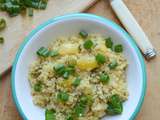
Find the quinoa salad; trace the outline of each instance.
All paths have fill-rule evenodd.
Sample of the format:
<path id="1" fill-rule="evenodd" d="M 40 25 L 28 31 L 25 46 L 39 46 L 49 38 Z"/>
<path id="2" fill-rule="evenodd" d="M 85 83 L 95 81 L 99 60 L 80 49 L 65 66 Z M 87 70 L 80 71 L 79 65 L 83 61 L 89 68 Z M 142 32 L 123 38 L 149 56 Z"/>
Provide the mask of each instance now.
<path id="1" fill-rule="evenodd" d="M 127 99 L 129 94 L 127 88 L 126 75 L 127 61 L 123 55 L 123 46 L 120 44 L 114 44 L 111 37 L 105 37 L 101 35 L 93 34 L 89 34 L 82 30 L 79 34 L 68 37 L 61 37 L 49 43 L 48 47 L 41 47 L 35 52 L 35 56 L 37 53 L 37 59 L 30 65 L 28 78 L 31 88 L 31 92 L 33 99 L 34 104 L 41 107 L 45 109 L 45 120 L 99 120 L 106 115 L 113 115 L 122 114 L 123 110 L 123 104 Z"/>

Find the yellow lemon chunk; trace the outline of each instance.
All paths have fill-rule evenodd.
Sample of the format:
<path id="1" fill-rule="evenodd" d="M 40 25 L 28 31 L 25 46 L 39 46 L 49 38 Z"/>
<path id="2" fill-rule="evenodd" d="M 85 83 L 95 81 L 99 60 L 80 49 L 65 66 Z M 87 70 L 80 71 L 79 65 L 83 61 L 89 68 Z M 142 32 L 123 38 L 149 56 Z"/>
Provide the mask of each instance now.
<path id="1" fill-rule="evenodd" d="M 64 55 L 77 54 L 79 52 L 78 45 L 76 44 L 66 43 L 68 44 L 64 44 L 61 46 L 59 51 L 60 55 Z"/>
<path id="2" fill-rule="evenodd" d="M 96 49 L 101 51 L 102 52 L 106 52 L 107 50 L 107 49 L 104 42 L 101 41 L 100 43 L 99 41 L 96 47 Z"/>
<path id="3" fill-rule="evenodd" d="M 66 80 L 65 80 L 61 83 L 61 87 L 62 85 L 66 90 L 70 91 L 72 89 L 72 85 L 73 81 L 75 78 L 71 76 Z"/>
<path id="4" fill-rule="evenodd" d="M 92 70 L 96 68 L 97 66 L 98 68 L 98 65 L 96 61 L 94 56 L 90 56 L 86 55 L 85 56 L 81 56 L 77 61 L 77 67 L 81 70 L 91 71 Z"/>

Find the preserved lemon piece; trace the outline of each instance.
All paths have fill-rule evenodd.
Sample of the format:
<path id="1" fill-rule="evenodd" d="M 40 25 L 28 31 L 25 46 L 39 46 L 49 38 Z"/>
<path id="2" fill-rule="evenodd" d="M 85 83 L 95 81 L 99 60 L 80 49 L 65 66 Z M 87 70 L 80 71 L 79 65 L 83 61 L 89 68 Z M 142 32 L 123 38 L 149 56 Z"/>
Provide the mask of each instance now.
<path id="1" fill-rule="evenodd" d="M 99 41 L 96 47 L 96 49 L 100 50 L 102 52 L 106 52 L 107 50 L 107 49 L 104 42 L 101 41 L 100 43 Z"/>
<path id="2" fill-rule="evenodd" d="M 70 76 L 68 79 L 61 82 L 61 86 L 65 88 L 66 90 L 71 91 L 72 87 L 73 80 L 76 79 L 74 77 Z"/>
<path id="3" fill-rule="evenodd" d="M 90 81 L 88 81 L 84 79 L 85 80 L 82 80 L 80 85 L 78 86 L 78 90 L 80 91 L 84 91 L 82 92 L 86 95 L 91 95 L 92 93 L 92 85 L 88 82 Z"/>
<path id="4" fill-rule="evenodd" d="M 106 52 L 107 50 L 106 46 L 104 44 L 100 44 L 99 47 L 99 48 L 102 52 Z"/>
<path id="5" fill-rule="evenodd" d="M 59 51 L 60 55 L 64 55 L 73 54 L 77 54 L 79 52 L 78 45 L 77 44 L 73 44 L 69 43 L 67 44 L 63 44 L 60 49 Z"/>
<path id="6" fill-rule="evenodd" d="M 80 70 L 84 70 L 89 71 L 95 69 L 97 66 L 98 68 L 98 65 L 96 61 L 94 56 L 81 56 L 80 59 L 77 60 L 77 66 Z"/>
<path id="7" fill-rule="evenodd" d="M 64 80 L 63 83 L 65 87 L 70 88 L 72 84 L 72 81 L 74 80 L 70 79 L 66 79 L 68 80 Z"/>

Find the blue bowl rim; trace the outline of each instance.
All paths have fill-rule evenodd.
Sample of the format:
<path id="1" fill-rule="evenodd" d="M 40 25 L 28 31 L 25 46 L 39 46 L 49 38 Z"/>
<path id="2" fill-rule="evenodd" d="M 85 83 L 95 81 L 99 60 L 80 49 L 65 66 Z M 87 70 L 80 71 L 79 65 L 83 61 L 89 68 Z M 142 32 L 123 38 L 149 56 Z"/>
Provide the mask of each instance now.
<path id="1" fill-rule="evenodd" d="M 15 86 L 15 76 L 16 66 L 18 62 L 20 56 L 23 49 L 28 42 L 35 34 L 48 25 L 52 23 L 54 23 L 60 20 L 63 20 L 69 18 L 80 17 L 91 18 L 99 20 L 105 23 L 110 25 L 115 29 L 123 34 L 132 45 L 137 54 L 140 61 L 140 63 L 142 70 L 143 83 L 141 96 L 139 101 L 136 107 L 135 111 L 134 111 L 129 119 L 130 120 L 134 120 L 139 112 L 142 106 L 146 92 L 147 85 L 147 81 L 146 68 L 145 63 L 140 51 L 137 46 L 132 37 L 122 28 L 119 25 L 112 21 L 106 18 L 101 17 L 96 15 L 85 13 L 72 13 L 74 14 L 69 14 L 62 16 L 58 16 L 60 17 L 53 18 L 47 21 L 40 25 L 31 32 L 24 40 L 20 46 L 18 50 L 15 58 L 13 64 L 11 79 L 11 87 L 13 99 L 16 106 L 21 116 L 24 120 L 28 120 L 27 117 L 23 111 L 19 103 L 16 95 Z"/>

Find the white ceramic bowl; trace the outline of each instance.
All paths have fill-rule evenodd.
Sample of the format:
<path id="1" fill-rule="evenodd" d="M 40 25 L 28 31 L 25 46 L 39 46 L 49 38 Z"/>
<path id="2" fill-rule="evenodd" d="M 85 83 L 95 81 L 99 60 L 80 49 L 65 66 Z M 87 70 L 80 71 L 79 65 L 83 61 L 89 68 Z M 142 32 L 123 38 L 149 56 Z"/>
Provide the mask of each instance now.
<path id="1" fill-rule="evenodd" d="M 67 36 L 71 35 L 76 34 L 81 30 L 85 30 L 90 33 L 98 33 L 107 36 L 112 36 L 114 43 L 121 43 L 124 47 L 124 54 L 128 61 L 129 65 L 127 69 L 127 81 L 129 93 L 130 94 L 128 100 L 123 104 L 124 108 L 122 115 L 112 116 L 107 116 L 102 119 L 105 120 L 125 120 L 134 119 L 139 111 L 141 107 L 145 95 L 146 87 L 146 72 L 145 65 L 140 52 L 131 38 L 123 29 L 116 24 L 109 20 L 104 18 L 89 14 L 72 14 L 64 16 L 58 17 L 50 20 L 41 25 L 31 32 L 26 38 L 24 42 L 19 49 L 15 59 L 12 71 L 12 92 L 15 104 L 16 104 L 17 108 L 23 119 L 28 120 L 45 120 L 44 108 L 42 109 L 33 104 L 32 99 L 30 86 L 27 78 L 28 78 L 29 65 L 36 59 L 36 51 L 42 46 L 47 46 L 51 41 L 60 36 Z"/>

